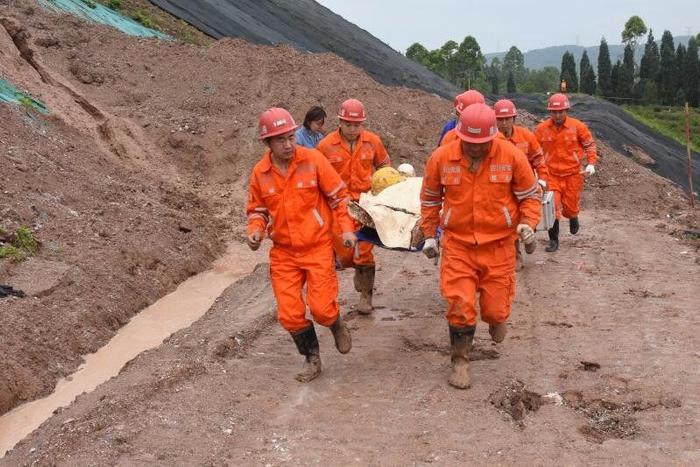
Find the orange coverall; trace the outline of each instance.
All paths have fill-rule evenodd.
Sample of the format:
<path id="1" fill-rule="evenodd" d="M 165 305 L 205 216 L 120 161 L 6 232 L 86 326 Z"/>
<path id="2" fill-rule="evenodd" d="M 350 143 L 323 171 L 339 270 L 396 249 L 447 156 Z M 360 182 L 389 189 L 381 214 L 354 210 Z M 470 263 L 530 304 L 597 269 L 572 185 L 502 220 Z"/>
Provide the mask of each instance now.
<path id="1" fill-rule="evenodd" d="M 359 200 L 360 194 L 371 189 L 371 178 L 374 171 L 381 167 L 390 165 L 390 158 L 379 136 L 367 130 L 363 129 L 357 139 L 352 150 L 340 134 L 340 130 L 336 130 L 328 135 L 318 144 L 317 149 L 325 155 L 347 186 L 351 200 L 355 201 Z M 346 267 L 354 265 L 361 266 L 371 266 L 375 264 L 372 251 L 373 245 L 367 242 L 358 242 L 354 251 L 344 247 L 342 242 L 340 226 L 333 224 L 333 242 L 336 255 L 341 264 Z M 354 226 L 356 230 L 360 229 L 361 225 L 355 221 Z"/>
<path id="2" fill-rule="evenodd" d="M 548 177 L 548 171 L 545 162 L 544 153 L 534 134 L 526 128 L 518 125 L 513 125 L 512 133 L 510 138 L 505 138 L 512 143 L 526 155 L 532 169 L 536 171 L 538 178 L 547 181 Z"/>
<path id="3" fill-rule="evenodd" d="M 454 142 L 434 150 L 427 163 L 421 193 L 421 227 L 426 238 L 435 237 L 438 225 L 442 225 L 444 232 L 441 240 L 442 256 L 440 279 L 442 293 L 448 303 L 447 320 L 454 328 L 476 325 L 476 292 L 480 292 L 479 302 L 482 320 L 492 324 L 502 323 L 509 317 L 515 290 L 515 231 L 518 223 L 525 223 L 534 229 L 540 219 L 541 191 L 525 155 L 502 137 L 492 141 L 490 150 L 474 173 L 470 171 L 470 158 L 462 152 L 461 141 Z"/>
<path id="4" fill-rule="evenodd" d="M 584 180 L 581 170 L 585 158 L 588 164 L 596 164 L 597 160 L 596 144 L 587 126 L 582 122 L 567 115 L 561 127 L 557 127 L 552 119 L 550 118 L 539 124 L 534 134 L 543 148 L 548 172 L 548 189 L 554 192 L 555 198 L 556 218 L 559 219 L 562 215 L 567 218 L 576 218 L 580 211 L 580 201 Z"/>
<path id="5" fill-rule="evenodd" d="M 272 284 L 278 307 L 278 320 L 287 331 L 294 332 L 307 328 L 311 323 L 306 318 L 306 305 L 302 296 L 302 289 L 305 283 L 307 287 L 306 299 L 312 315 L 319 324 L 329 326 L 335 322 L 339 314 L 339 306 L 337 302 L 338 286 L 332 246 L 331 224 L 336 224 L 344 233 L 353 231 L 352 221 L 347 213 L 347 188 L 328 161 L 320 152 L 297 145 L 285 176 L 274 166 L 269 150 L 254 168 L 250 179 L 249 196 L 246 212 L 248 219 L 247 234 L 266 231 L 273 244 L 270 254 L 270 271 Z"/>

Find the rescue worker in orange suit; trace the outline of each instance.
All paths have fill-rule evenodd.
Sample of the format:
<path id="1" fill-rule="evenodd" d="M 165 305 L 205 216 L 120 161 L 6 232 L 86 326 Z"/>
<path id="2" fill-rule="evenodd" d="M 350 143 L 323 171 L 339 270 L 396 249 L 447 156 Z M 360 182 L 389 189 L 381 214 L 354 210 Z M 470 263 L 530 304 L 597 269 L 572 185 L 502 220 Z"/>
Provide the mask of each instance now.
<path id="1" fill-rule="evenodd" d="M 306 318 L 306 304 L 317 324 L 331 328 L 338 352 L 345 353 L 351 351 L 351 335 L 340 315 L 337 299 L 338 283 L 334 265 L 331 225 L 335 223 L 342 232 L 342 238 L 346 247 L 352 248 L 356 242 L 352 221 L 347 213 L 347 188 L 328 161 L 319 151 L 295 145 L 295 131 L 298 127 L 289 112 L 280 108 L 270 108 L 261 115 L 259 123 L 260 138 L 269 148 L 254 168 L 250 178 L 247 208 L 247 243 L 252 250 L 257 250 L 266 234 L 274 244 L 269 252 L 271 281 L 277 304 L 278 320 L 285 330 L 290 332 L 300 354 L 305 357 L 304 369 L 295 378 L 302 382 L 311 381 L 321 373 L 321 363 L 318 340 L 313 322 Z M 306 303 L 302 293 L 306 284 Z"/>
<path id="2" fill-rule="evenodd" d="M 423 250 L 427 257 L 436 258 L 442 252 L 440 275 L 441 292 L 448 304 L 446 315 L 452 349 L 452 363 L 448 383 L 461 390 L 469 387 L 468 357 L 477 324 L 476 302 L 478 291 L 481 319 L 489 324 L 489 332 L 494 342 L 503 342 L 507 331 L 506 322 L 509 317 L 515 290 L 515 255 L 514 238 L 519 235 L 526 244 L 534 240 L 534 230 L 540 219 L 541 192 L 535 176 L 524 154 L 505 139 L 497 137 L 498 133 L 495 112 L 486 104 L 473 104 L 462 113 L 456 127 L 459 140 L 438 148 L 427 161 L 421 193 L 421 228 L 426 239 Z M 443 233 L 439 247 L 435 237 L 438 226 L 442 226 Z"/>
<path id="3" fill-rule="evenodd" d="M 460 114 L 470 105 L 477 103 L 485 104 L 484 96 L 478 90 L 469 90 L 456 96 L 454 102 L 455 111 L 458 120 Z M 439 142 L 439 147 L 459 139 L 456 133 L 455 127 L 444 133 L 444 134 Z"/>
<path id="4" fill-rule="evenodd" d="M 527 128 L 514 124 L 517 113 L 515 105 L 512 101 L 505 99 L 501 99 L 494 104 L 494 111 L 496 115 L 499 132 L 509 141 L 519 149 L 526 155 L 531 167 L 538 179 L 540 185 L 544 191 L 547 186 L 546 182 L 548 174 L 543 151 L 534 134 Z M 520 241 L 516 239 L 516 254 L 519 259 L 521 255 L 520 246 Z"/>
<path id="5" fill-rule="evenodd" d="M 339 120 L 339 128 L 325 137 L 316 148 L 325 155 L 347 186 L 351 200 L 358 201 L 361 193 L 371 189 L 371 178 L 374 171 L 382 167 L 390 166 L 390 158 L 379 136 L 365 129 L 364 124 L 366 117 L 364 106 L 358 99 L 348 99 L 341 104 L 338 116 Z M 356 291 L 361 294 L 356 309 L 361 314 L 371 314 L 373 309 L 372 300 L 375 278 L 375 260 L 373 254 L 373 244 L 366 242 L 358 242 L 354 250 L 349 250 L 342 245 L 340 225 L 334 224 L 335 241 L 334 245 L 337 258 L 343 267 L 354 266 L 354 284 Z M 355 230 L 361 229 L 361 225 L 355 221 Z"/>
<path id="6" fill-rule="evenodd" d="M 567 115 L 570 104 L 566 95 L 559 93 L 549 97 L 547 109 L 550 113 L 550 118 L 539 124 L 534 134 L 543 148 L 548 172 L 547 188 L 554 193 L 556 220 L 549 232 L 549 243 L 545 250 L 551 253 L 559 249 L 559 219 L 563 216 L 569 219 L 569 229 L 571 234 L 575 234 L 581 229 L 578 217 L 580 210 L 580 199 L 584 184 L 584 175 L 589 176 L 594 174 L 597 161 L 597 153 L 596 144 L 590 131 L 584 123 Z M 581 170 L 585 160 L 585 169 Z"/>

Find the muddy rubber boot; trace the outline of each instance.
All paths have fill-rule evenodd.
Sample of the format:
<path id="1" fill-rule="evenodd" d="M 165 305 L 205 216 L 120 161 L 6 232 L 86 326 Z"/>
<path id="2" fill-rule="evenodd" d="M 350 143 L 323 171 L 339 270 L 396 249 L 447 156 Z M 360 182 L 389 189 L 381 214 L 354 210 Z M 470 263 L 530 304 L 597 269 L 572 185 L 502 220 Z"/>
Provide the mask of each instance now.
<path id="1" fill-rule="evenodd" d="M 475 326 L 460 328 L 450 326 L 449 330 L 451 346 L 452 350 L 450 374 L 448 378 L 448 383 L 452 386 L 459 389 L 467 389 L 471 386 L 468 368 L 468 353 L 471 347 L 475 331 Z"/>
<path id="2" fill-rule="evenodd" d="M 493 341 L 497 343 L 501 343 L 505 339 L 507 332 L 507 327 L 505 321 L 504 323 L 494 324 L 489 324 L 489 333 Z"/>
<path id="3" fill-rule="evenodd" d="M 375 265 L 370 266 L 355 266 L 354 283 L 355 289 L 361 294 L 360 298 L 356 306 L 356 310 L 363 315 L 367 315 L 371 314 L 373 310 L 372 301 L 373 290 L 375 275 Z"/>
<path id="4" fill-rule="evenodd" d="M 333 334 L 337 350 L 342 354 L 346 354 L 351 350 L 352 346 L 351 334 L 347 326 L 342 317 L 338 316 L 338 318 L 330 327 L 330 329 Z"/>
<path id="5" fill-rule="evenodd" d="M 580 226 L 579 221 L 577 217 L 576 217 L 569 219 L 569 227 L 570 233 L 574 235 L 578 233 Z"/>
<path id="6" fill-rule="evenodd" d="M 295 379 L 301 382 L 308 382 L 319 376 L 321 372 L 321 364 L 319 344 L 313 323 L 311 326 L 301 331 L 291 334 L 300 354 L 305 356 L 305 362 L 301 372 L 296 375 Z"/>
<path id="7" fill-rule="evenodd" d="M 552 228 L 548 230 L 549 238 L 549 243 L 547 247 L 545 247 L 545 252 L 553 252 L 558 250 L 559 244 L 558 238 L 559 232 L 559 220 L 556 220 Z"/>

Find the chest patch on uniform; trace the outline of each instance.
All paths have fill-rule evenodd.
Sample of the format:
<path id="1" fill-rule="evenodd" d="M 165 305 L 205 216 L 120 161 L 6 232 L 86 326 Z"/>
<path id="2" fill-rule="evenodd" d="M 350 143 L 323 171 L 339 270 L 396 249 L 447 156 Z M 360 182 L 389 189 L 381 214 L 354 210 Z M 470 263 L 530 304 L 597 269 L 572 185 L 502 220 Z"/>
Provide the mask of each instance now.
<path id="1" fill-rule="evenodd" d="M 506 183 L 511 181 L 512 179 L 513 166 L 510 164 L 491 164 L 490 169 L 489 181 L 497 183 Z"/>

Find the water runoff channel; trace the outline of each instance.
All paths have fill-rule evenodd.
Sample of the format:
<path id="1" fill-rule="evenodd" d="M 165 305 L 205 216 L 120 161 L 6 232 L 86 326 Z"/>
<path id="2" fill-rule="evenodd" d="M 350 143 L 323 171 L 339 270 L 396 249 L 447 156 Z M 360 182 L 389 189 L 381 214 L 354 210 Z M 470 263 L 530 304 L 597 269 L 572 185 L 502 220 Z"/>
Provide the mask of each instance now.
<path id="1" fill-rule="evenodd" d="M 244 244 L 231 244 L 224 256 L 214 262 L 210 269 L 188 279 L 179 285 L 176 290 L 135 315 L 106 345 L 94 353 L 84 356 L 84 363 L 71 375 L 59 381 L 52 394 L 42 399 L 29 402 L 17 407 L 0 418 L 0 459 L 19 442 L 50 418 L 56 409 L 70 405 L 79 395 L 93 391 L 97 386 L 118 374 L 125 364 L 143 352 L 158 346 L 170 335 L 189 326 L 203 315 L 228 286 L 252 272 L 256 264 L 267 258 L 264 252 L 253 253 Z"/>

